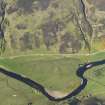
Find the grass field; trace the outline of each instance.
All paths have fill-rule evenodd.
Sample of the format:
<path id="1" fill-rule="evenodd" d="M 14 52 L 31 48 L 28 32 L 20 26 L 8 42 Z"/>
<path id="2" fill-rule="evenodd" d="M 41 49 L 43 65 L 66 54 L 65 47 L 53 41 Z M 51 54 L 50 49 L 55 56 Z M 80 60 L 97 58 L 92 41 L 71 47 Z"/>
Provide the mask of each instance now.
<path id="1" fill-rule="evenodd" d="M 66 93 L 73 90 L 76 86 L 77 87 L 80 83 L 79 77 L 78 79 L 75 74 L 77 67 L 78 69 L 78 64 L 81 64 L 86 62 L 88 61 L 86 60 L 91 61 L 99 59 L 104 59 L 105 54 L 104 52 L 102 53 L 86 57 L 84 56 L 71 56 L 73 57 L 58 55 L 52 55 L 40 56 L 36 55 L 30 56 L 24 56 L 13 58 L 1 58 L 0 61 L 0 65 L 5 67 L 12 71 L 25 75 L 30 78 L 42 84 L 48 89 L 54 91 L 58 91 L 62 93 Z M 28 105 L 29 101 L 33 103 L 33 105 L 54 105 L 53 102 L 48 101 L 48 99 L 43 96 L 43 95 L 27 86 L 24 84 L 18 81 L 1 74 L 0 75 L 0 99 L 1 105 Z M 105 91 L 105 85 L 104 87 L 105 81 L 105 65 L 90 70 L 85 74 L 86 76 L 89 80 L 88 84 L 84 91 L 80 94 L 79 93 L 78 97 L 86 96 L 91 93 L 93 95 L 102 96 L 102 94 L 104 98 L 105 95 L 103 91 Z"/>

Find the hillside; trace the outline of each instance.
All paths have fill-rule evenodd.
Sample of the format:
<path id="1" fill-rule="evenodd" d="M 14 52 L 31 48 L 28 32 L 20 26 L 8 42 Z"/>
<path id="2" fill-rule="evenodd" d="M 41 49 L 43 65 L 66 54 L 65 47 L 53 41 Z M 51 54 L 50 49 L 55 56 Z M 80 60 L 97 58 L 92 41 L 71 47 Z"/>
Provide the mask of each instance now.
<path id="1" fill-rule="evenodd" d="M 6 0 L 7 5 L 6 12 L 6 21 L 7 19 L 9 25 L 5 28 L 6 49 L 4 56 L 5 55 L 11 55 L 25 53 L 23 52 L 35 53 L 39 54 L 40 53 L 69 53 L 75 53 L 91 51 L 91 52 L 95 51 L 104 50 L 105 48 L 105 44 L 104 42 L 105 38 L 104 34 L 105 32 L 104 30 L 105 24 L 104 20 L 105 12 L 98 8 L 101 8 L 104 1 L 102 0 L 95 2 L 98 0 L 85 0 L 83 3 L 82 0 L 53 0 L 23 0 Z"/>

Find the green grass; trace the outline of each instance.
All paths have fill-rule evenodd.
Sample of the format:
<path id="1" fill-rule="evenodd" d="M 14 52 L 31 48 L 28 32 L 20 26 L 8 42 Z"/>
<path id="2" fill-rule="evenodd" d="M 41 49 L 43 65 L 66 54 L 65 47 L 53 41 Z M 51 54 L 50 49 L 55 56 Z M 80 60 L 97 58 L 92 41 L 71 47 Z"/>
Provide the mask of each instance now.
<path id="1" fill-rule="evenodd" d="M 21 57 L 12 59 L 6 58 L 0 60 L 0 64 L 5 67 L 9 70 L 13 71 L 17 73 L 23 74 L 32 79 L 37 81 L 38 82 L 42 84 L 47 88 L 51 90 L 58 91 L 62 91 L 63 93 L 71 91 L 80 83 L 78 78 L 76 77 L 75 73 L 79 63 L 81 63 L 81 60 L 77 58 L 71 58 L 56 56 L 27 56 L 25 57 Z M 35 105 L 47 105 L 45 104 L 49 101 L 45 98 L 40 94 L 41 95 L 36 95 L 31 92 L 33 94 L 29 94 L 32 89 L 26 86 L 26 85 L 19 82 L 13 79 L 8 78 L 9 79 L 9 84 L 17 89 L 18 88 L 19 93 L 17 92 L 18 94 L 22 92 L 21 91 L 25 92 L 23 94 L 28 96 L 34 103 Z M 25 103 L 27 99 L 22 96 L 24 98 L 21 101 Z M 8 89 L 7 92 L 7 94 L 9 94 L 12 92 L 8 93 Z M 5 94 L 5 91 L 4 90 L 0 90 L 3 91 Z M 5 99 L 9 99 L 7 98 L 5 95 Z M 35 99 L 35 98 L 37 98 L 36 102 Z M 7 87 L 5 86 L 7 89 L 8 87 L 7 85 Z M 11 97 L 10 100 L 12 100 Z M 12 79 L 12 84 L 11 82 Z M 6 78 L 8 77 L 4 77 Z M 13 91 L 12 89 L 11 91 Z M 19 85 L 20 84 L 22 85 Z M 1 97 L 2 99 L 2 96 Z M 42 104 L 41 103 L 42 101 Z"/>
<path id="2" fill-rule="evenodd" d="M 67 92 L 71 91 L 80 84 L 80 81 L 78 77 L 77 78 L 75 73 L 77 68 L 78 68 L 78 64 L 80 64 L 86 62 L 87 60 L 92 61 L 99 59 L 103 59 L 105 55 L 105 53 L 101 53 L 93 56 L 86 57 L 84 56 L 78 56 L 80 57 L 75 56 L 71 57 L 59 55 L 60 56 L 55 55 L 51 56 L 52 55 L 40 56 L 36 55 L 28 56 L 23 56 L 10 59 L 11 58 L 6 58 L 0 59 L 0 65 L 5 67 L 9 70 L 13 71 L 17 73 L 23 74 L 32 79 L 42 84 L 48 89 L 56 91 L 60 91 L 64 93 Z M 35 93 L 34 90 L 22 83 L 18 81 L 1 74 L 0 75 L 0 93 L 2 93 L 2 95 L 0 95 L 0 101 L 2 104 L 3 105 L 7 105 L 7 103 L 9 103 L 15 105 L 25 105 L 30 101 L 34 102 L 33 103 L 33 105 L 51 105 L 52 103 L 40 93 Z M 90 93 L 93 95 L 103 94 L 103 96 L 105 96 L 103 92 L 104 90 L 105 92 L 105 86 L 101 85 L 104 84 L 105 84 L 105 76 L 103 76 L 105 73 L 105 65 L 102 66 L 88 70 L 85 74 L 86 77 L 89 78 L 89 81 L 87 86 L 84 91 L 80 94 L 79 93 L 78 97 L 85 95 L 85 96 Z M 102 73 L 101 75 L 97 76 L 95 74 L 96 71 L 101 70 L 101 68 L 103 68 Z M 11 95 L 16 94 L 17 96 L 15 97 Z M 3 101 L 4 97 L 7 100 Z M 8 79 L 8 83 L 7 81 Z"/>
<path id="3" fill-rule="evenodd" d="M 75 74 L 76 69 L 78 65 L 81 61 L 79 59 L 73 58 L 64 58 L 66 57 L 58 58 L 60 57 L 53 59 L 55 58 L 45 57 L 43 55 L 42 59 L 40 56 L 39 59 L 36 57 L 26 57 L 18 58 L 10 60 L 11 59 L 5 59 L 1 60 L 1 64 L 8 68 L 8 69 L 13 70 L 18 73 L 23 74 L 30 78 L 39 82 L 45 86 L 49 88 L 51 87 L 52 89 L 57 90 L 55 89 L 60 90 L 64 90 L 64 87 L 69 84 L 67 84 L 68 82 L 72 80 L 73 81 L 74 79 L 78 81 L 78 80 Z M 71 77 L 71 71 L 73 75 Z"/>

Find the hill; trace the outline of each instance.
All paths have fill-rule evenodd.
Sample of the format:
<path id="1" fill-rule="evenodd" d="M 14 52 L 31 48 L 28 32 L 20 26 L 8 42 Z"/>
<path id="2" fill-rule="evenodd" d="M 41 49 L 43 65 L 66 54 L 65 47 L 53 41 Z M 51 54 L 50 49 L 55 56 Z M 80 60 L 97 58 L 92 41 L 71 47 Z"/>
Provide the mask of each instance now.
<path id="1" fill-rule="evenodd" d="M 6 14 L 6 18 L 8 21 L 9 26 L 6 27 L 5 33 L 6 43 L 7 41 L 6 47 L 6 51 L 5 56 L 7 53 L 7 55 L 11 54 L 12 55 L 16 53 L 26 52 L 30 51 L 29 52 L 33 51 L 35 53 L 78 53 L 78 52 L 90 50 L 91 45 L 91 41 L 93 34 L 93 30 L 91 25 L 86 16 L 84 5 L 85 2 L 80 1 L 82 0 L 76 0 L 74 3 L 74 0 L 64 0 L 66 1 L 56 0 L 53 1 L 49 0 L 38 0 L 6 0 L 7 5 Z M 96 48 L 92 48 L 93 51 Z"/>
<path id="2" fill-rule="evenodd" d="M 7 20 L 9 26 L 4 27 L 5 32 L 6 46 L 6 50 L 4 55 L 9 55 L 20 54 L 25 52 L 34 53 L 70 53 L 75 53 L 91 51 L 92 52 L 96 51 L 103 50 L 105 49 L 105 42 L 104 44 L 105 36 L 105 32 L 104 30 L 105 24 L 104 20 L 105 12 L 99 9 L 98 7 L 102 8 L 101 3 L 102 5 L 104 1 L 103 0 L 96 2 L 96 0 L 91 0 L 93 1 L 87 0 L 84 1 L 80 0 L 64 0 L 66 1 L 60 0 L 53 0 L 55 1 L 47 0 L 36 0 L 6 0 L 7 5 L 6 12 L 6 22 Z"/>

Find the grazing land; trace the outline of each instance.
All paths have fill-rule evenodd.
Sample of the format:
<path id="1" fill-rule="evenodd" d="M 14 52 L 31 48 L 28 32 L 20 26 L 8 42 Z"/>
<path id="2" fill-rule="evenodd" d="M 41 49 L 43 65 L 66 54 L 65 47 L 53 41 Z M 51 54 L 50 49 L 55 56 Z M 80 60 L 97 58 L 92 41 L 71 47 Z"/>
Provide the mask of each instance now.
<path id="1" fill-rule="evenodd" d="M 59 55 L 48 55 L 42 56 L 38 55 L 28 56 L 13 57 L 3 58 L 0 59 L 0 65 L 10 70 L 15 72 L 26 76 L 42 84 L 43 85 L 53 94 L 53 93 L 59 96 L 67 93 L 71 91 L 75 88 L 80 84 L 80 80 L 77 77 L 75 73 L 77 68 L 78 68 L 79 64 L 83 64 L 84 62 L 91 61 L 104 58 L 103 55 L 105 54 L 104 52 L 102 53 L 90 56 L 74 56 L 74 57 Z M 3 105 L 7 105 L 5 104 L 9 103 L 17 105 L 26 105 L 30 102 L 34 103 L 32 104 L 35 105 L 48 105 L 54 103 L 52 102 L 51 102 L 40 93 L 36 91 L 22 83 L 18 81 L 8 77 L 2 74 L 0 74 L 0 91 L 2 94 L 0 97 L 0 101 L 2 104 Z M 98 67 L 88 71 L 85 74 L 89 81 L 87 86 L 83 92 L 76 97 L 80 98 L 86 97 L 90 94 L 93 96 L 99 96 L 99 95 L 104 97 L 105 95 L 103 91 L 105 91 L 105 85 L 104 87 L 105 81 L 105 65 Z M 4 101 L 3 99 L 5 98 L 6 100 Z"/>

